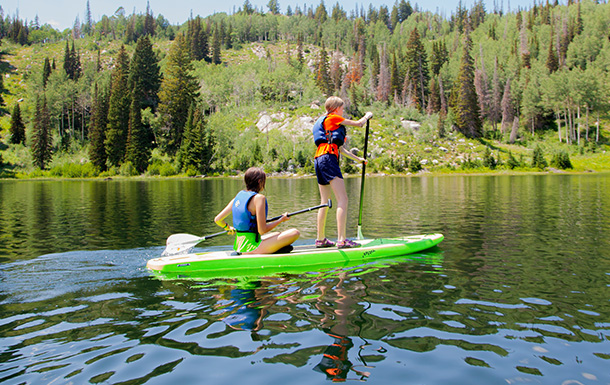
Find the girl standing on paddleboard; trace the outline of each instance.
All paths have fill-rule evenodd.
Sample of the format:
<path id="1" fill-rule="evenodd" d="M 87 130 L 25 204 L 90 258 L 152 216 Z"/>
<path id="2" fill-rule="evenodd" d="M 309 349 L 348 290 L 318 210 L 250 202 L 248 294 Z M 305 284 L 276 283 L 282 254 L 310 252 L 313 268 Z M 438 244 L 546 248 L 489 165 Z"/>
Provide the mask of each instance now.
<path id="1" fill-rule="evenodd" d="M 332 95 L 325 102 L 326 115 L 319 118 L 314 125 L 313 130 L 314 139 L 317 149 L 314 162 L 322 203 L 327 202 L 333 192 L 337 201 L 337 224 L 338 236 L 336 246 L 342 248 L 358 247 L 361 245 L 346 238 L 346 228 L 348 199 L 343 178 L 339 164 L 339 153 L 355 161 L 366 163 L 365 159 L 357 156 L 344 149 L 343 145 L 346 139 L 346 131 L 345 126 L 353 126 L 362 127 L 373 116 L 372 112 L 367 112 L 364 117 L 356 121 L 350 120 L 343 117 L 344 109 L 344 103 L 342 99 Z M 318 211 L 317 222 L 317 232 L 316 247 L 331 247 L 336 245 L 325 237 L 325 228 L 328 209 L 323 208 Z"/>
<path id="2" fill-rule="evenodd" d="M 270 254 L 290 245 L 300 236 L 300 232 L 295 228 L 280 232 L 268 233 L 281 223 L 290 219 L 286 213 L 278 219 L 268 223 L 266 221 L 268 209 L 266 197 L 259 193 L 264 189 L 266 181 L 266 174 L 261 168 L 248 168 L 244 176 L 244 181 L 247 189 L 239 192 L 215 218 L 215 223 L 232 234 L 236 234 L 234 245 L 235 252 L 246 254 Z M 224 220 L 232 213 L 233 226 L 228 225 Z"/>

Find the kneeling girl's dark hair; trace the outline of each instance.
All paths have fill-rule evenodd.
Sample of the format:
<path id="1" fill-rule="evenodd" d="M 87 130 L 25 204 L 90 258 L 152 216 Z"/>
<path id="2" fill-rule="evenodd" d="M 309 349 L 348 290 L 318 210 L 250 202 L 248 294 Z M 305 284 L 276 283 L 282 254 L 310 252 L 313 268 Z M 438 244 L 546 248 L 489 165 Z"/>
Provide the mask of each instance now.
<path id="1" fill-rule="evenodd" d="M 250 191 L 254 191 L 258 193 L 264 189 L 266 180 L 266 175 L 264 171 L 260 168 L 254 167 L 250 167 L 244 175 L 244 181 L 246 185 L 246 189 Z"/>

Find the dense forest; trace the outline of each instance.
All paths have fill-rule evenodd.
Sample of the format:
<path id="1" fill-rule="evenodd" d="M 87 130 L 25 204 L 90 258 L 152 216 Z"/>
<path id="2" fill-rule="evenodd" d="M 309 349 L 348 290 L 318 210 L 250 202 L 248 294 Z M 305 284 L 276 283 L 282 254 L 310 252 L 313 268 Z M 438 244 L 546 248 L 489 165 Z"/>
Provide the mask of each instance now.
<path id="1" fill-rule="evenodd" d="M 603 2 L 533 3 L 529 9 L 487 11 L 481 0 L 468 9 L 461 4 L 449 17 L 420 10 L 417 4 L 401 0 L 392 5 L 345 10 L 337 3 L 328 10 L 323 0 L 316 6 L 282 10 L 277 0 L 270 0 L 265 9 L 257 9 L 248 0 L 233 14 L 220 13 L 203 17 L 190 15 L 183 25 L 172 25 L 161 15 L 155 16 L 149 5 L 144 13 L 127 14 L 123 8 L 97 21 L 92 19 L 88 0 L 85 6 L 85 18 L 64 31 L 6 14 L 0 9 L 0 112 L 1 116 L 0 171 L 4 177 L 45 176 L 88 177 L 122 175 L 192 175 L 232 173 L 258 164 L 270 171 L 313 172 L 311 128 L 328 95 L 338 95 L 346 101 L 346 113 L 357 118 L 373 110 L 371 170 L 385 172 L 432 170 L 573 168 L 571 157 L 585 163 L 608 150 L 610 95 L 610 6 Z M 363 133 L 353 130 L 350 147 L 362 148 Z M 607 160 L 598 167 L 610 168 Z M 355 166 L 345 163 L 348 172 Z"/>

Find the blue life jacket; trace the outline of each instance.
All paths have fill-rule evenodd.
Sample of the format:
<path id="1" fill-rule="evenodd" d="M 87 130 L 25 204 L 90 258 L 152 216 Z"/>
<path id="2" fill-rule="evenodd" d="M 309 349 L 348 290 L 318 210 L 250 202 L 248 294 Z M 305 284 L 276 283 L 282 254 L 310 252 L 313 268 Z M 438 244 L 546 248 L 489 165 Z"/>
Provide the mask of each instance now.
<path id="1" fill-rule="evenodd" d="M 331 131 L 324 128 L 324 122 L 327 116 L 328 115 L 324 115 L 319 118 L 315 123 L 312 129 L 315 144 L 318 146 L 323 143 L 334 144 L 341 147 L 344 143 L 346 135 L 346 131 L 343 125 L 340 126 L 336 129 Z"/>
<path id="2" fill-rule="evenodd" d="M 232 208 L 233 227 L 240 232 L 249 232 L 258 233 L 256 216 L 251 214 L 248 209 L 248 205 L 250 201 L 258 192 L 242 190 L 235 196 Z M 266 210 L 264 215 L 267 215 L 268 209 L 267 201 L 265 201 Z"/>

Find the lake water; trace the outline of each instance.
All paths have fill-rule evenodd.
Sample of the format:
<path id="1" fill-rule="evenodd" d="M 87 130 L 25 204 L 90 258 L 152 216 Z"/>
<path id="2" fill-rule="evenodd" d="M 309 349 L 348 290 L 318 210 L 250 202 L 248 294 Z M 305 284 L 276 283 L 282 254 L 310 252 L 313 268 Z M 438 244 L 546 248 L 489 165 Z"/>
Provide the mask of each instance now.
<path id="1" fill-rule="evenodd" d="M 330 380 L 357 380 L 375 384 L 609 384 L 610 376 L 610 174 L 576 175 L 373 177 L 366 181 L 363 231 L 369 238 L 437 232 L 446 235 L 439 247 L 418 255 L 368 263 L 360 266 L 269 277 L 192 280 L 160 280 L 145 270 L 146 261 L 161 254 L 168 234 L 183 232 L 201 235 L 219 232 L 212 219 L 242 186 L 239 179 L 114 181 L 0 181 L 0 384 L 237 384 L 326 384 Z M 315 179 L 271 179 L 266 184 L 271 216 L 320 204 Z M 360 178 L 346 179 L 350 199 L 348 236 L 356 237 Z M 286 225 L 301 229 L 301 244 L 315 238 L 315 212 L 293 217 Z M 200 244 L 200 250 L 227 248 L 232 238 L 221 236 Z M 336 232 L 333 209 L 328 219 L 328 236 Z"/>

